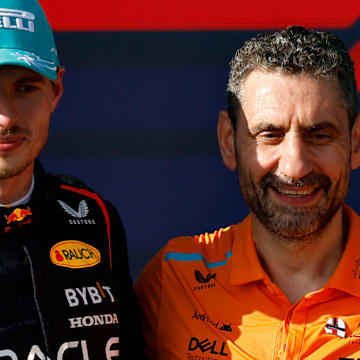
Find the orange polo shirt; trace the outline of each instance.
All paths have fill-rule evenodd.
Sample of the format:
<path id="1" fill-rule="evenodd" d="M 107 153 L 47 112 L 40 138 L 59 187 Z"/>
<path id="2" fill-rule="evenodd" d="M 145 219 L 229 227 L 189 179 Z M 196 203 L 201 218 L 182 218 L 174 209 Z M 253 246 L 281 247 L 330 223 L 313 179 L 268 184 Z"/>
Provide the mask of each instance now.
<path id="1" fill-rule="evenodd" d="M 360 359 L 360 217 L 346 206 L 350 222 L 349 236 L 344 253 L 334 274 L 322 289 L 308 294 L 292 305 L 283 293 L 270 279 L 260 264 L 251 234 L 251 220 L 248 216 L 242 223 L 208 234 L 192 237 L 180 237 L 173 239 L 150 261 L 137 281 L 136 290 L 144 313 L 144 333 L 147 345 L 147 353 L 150 359 L 171 360 L 255 360 L 285 359 L 328 360 Z"/>

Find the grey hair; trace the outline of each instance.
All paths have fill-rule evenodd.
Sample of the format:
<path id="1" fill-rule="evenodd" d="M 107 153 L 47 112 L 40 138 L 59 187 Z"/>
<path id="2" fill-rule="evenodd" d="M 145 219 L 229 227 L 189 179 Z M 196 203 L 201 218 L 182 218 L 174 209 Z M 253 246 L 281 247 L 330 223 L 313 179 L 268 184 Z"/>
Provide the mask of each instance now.
<path id="1" fill-rule="evenodd" d="M 236 127 L 237 116 L 241 102 L 242 84 L 251 71 L 256 69 L 267 71 L 278 71 L 287 75 L 308 75 L 315 78 L 329 80 L 337 83 L 348 113 L 350 129 L 355 121 L 357 114 L 357 88 L 353 63 L 342 41 L 334 35 L 327 32 L 306 29 L 299 26 L 292 26 L 278 32 L 260 34 L 246 41 L 241 48 L 237 50 L 230 63 L 230 69 L 227 92 L 228 112 L 234 128 Z"/>

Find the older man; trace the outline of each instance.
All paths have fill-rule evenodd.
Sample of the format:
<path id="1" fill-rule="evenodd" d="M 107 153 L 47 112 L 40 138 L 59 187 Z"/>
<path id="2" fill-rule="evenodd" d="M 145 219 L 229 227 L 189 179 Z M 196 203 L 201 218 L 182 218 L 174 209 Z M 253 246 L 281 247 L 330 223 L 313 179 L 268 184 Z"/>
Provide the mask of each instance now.
<path id="1" fill-rule="evenodd" d="M 136 286 L 144 315 L 144 330 L 149 358 L 160 359 L 243 359 L 302 359 L 315 360 L 360 359 L 360 248 L 359 243 L 360 217 L 344 203 L 349 184 L 350 170 L 360 166 L 359 144 L 360 126 L 357 117 L 357 92 L 353 64 L 341 41 L 331 34 L 294 27 L 272 34 L 262 34 L 245 42 L 232 59 L 228 88 L 228 111 L 219 112 L 218 137 L 223 162 L 231 170 L 236 170 L 244 199 L 250 209 L 250 215 L 240 223 L 208 234 L 172 239 L 147 265 Z"/>
<path id="2" fill-rule="evenodd" d="M 52 31 L 40 6 L 36 0 L 1 0 L 0 17 L 0 251 L 0 285 L 2 290 L 0 300 L 0 357 L 13 360 L 114 359 L 125 358 L 141 358 L 142 348 L 142 339 L 138 328 L 136 303 L 128 268 L 126 240 L 122 224 L 116 209 L 79 181 L 68 176 L 56 176 L 46 173 L 36 158 L 47 140 L 50 117 L 62 95 L 64 69 L 59 63 Z"/>

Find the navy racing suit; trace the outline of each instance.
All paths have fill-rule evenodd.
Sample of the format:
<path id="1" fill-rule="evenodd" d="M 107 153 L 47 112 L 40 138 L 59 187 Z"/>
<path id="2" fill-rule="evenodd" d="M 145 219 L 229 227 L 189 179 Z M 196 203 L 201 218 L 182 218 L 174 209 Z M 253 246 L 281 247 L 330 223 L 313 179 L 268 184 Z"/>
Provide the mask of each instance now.
<path id="1" fill-rule="evenodd" d="M 140 329 L 137 304 L 128 267 L 126 239 L 121 220 L 114 206 L 102 200 L 99 195 L 88 189 L 82 182 L 70 177 L 46 174 L 37 160 L 35 164 L 35 186 L 30 202 L 13 208 L 0 208 L 0 223 L 1 228 L 0 243 L 0 359 L 21 360 L 79 360 L 142 359 L 143 344 Z"/>

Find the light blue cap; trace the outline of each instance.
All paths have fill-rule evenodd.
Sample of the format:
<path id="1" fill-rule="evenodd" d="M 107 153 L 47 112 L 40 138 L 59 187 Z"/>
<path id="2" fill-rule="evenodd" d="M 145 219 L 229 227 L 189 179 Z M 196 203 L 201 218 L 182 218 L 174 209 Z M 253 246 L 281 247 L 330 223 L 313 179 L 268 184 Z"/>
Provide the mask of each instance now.
<path id="1" fill-rule="evenodd" d="M 15 65 L 28 68 L 52 80 L 57 79 L 57 70 L 59 63 L 56 47 L 52 30 L 40 5 L 36 0 L 0 0 L 0 65 Z"/>

